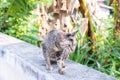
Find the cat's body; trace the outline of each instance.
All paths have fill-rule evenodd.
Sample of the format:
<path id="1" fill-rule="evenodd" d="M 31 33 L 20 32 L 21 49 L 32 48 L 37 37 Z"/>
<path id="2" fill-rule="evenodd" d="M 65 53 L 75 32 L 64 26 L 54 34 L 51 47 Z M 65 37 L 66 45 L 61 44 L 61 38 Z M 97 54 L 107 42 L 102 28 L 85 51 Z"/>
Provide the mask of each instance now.
<path id="1" fill-rule="evenodd" d="M 69 56 L 70 52 L 74 51 L 76 46 L 76 40 L 75 36 L 77 32 L 78 31 L 71 33 L 65 33 L 59 30 L 52 30 L 46 35 L 45 40 L 43 46 L 42 45 L 43 50 L 43 54 L 46 61 L 46 65 L 47 69 L 50 69 L 48 70 L 52 69 L 51 62 L 52 61 L 57 62 L 59 74 L 60 72 L 61 74 L 64 73 L 65 69 L 65 65 L 64 60 L 66 60 Z"/>

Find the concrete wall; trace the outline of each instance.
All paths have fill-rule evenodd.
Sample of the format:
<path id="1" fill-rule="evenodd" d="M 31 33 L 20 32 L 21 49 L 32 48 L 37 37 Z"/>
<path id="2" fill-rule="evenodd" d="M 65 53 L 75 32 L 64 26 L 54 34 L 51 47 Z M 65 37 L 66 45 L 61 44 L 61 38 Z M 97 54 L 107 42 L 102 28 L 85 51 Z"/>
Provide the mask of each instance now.
<path id="1" fill-rule="evenodd" d="M 53 66 L 53 70 L 51 71 L 46 70 L 45 63 L 42 53 L 42 50 L 39 48 L 30 44 L 17 39 L 6 35 L 1 33 L 0 34 L 0 80 L 118 80 L 113 77 L 107 75 L 95 70 L 84 65 L 79 64 L 71 61 L 69 60 L 66 61 L 67 65 L 66 73 L 64 75 L 60 75 L 57 71 L 57 66 L 55 63 Z"/>

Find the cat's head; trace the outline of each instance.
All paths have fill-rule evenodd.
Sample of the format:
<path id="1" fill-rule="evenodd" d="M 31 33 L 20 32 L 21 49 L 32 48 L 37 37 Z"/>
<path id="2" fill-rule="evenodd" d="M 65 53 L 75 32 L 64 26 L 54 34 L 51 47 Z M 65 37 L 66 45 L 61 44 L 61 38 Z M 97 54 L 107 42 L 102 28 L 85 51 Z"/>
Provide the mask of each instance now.
<path id="1" fill-rule="evenodd" d="M 77 29 L 77 31 L 70 33 L 58 34 L 58 37 L 60 41 L 59 40 L 59 44 L 62 49 L 66 48 L 70 49 L 71 52 L 75 50 L 77 43 L 76 39 L 76 35 L 78 31 Z"/>

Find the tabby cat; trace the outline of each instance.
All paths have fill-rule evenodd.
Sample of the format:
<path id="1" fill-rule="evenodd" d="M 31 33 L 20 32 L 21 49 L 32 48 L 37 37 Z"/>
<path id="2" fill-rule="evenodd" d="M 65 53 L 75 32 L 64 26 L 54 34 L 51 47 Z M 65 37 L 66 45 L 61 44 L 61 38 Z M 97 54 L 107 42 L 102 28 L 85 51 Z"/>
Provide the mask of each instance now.
<path id="1" fill-rule="evenodd" d="M 51 30 L 46 36 L 44 42 L 44 44 L 42 46 L 43 51 L 43 55 L 45 59 L 46 63 L 46 67 L 49 71 L 50 70 L 52 69 L 51 62 L 57 62 L 58 67 L 58 71 L 61 75 L 62 74 L 65 72 L 65 63 L 64 61 L 69 57 L 70 53 L 74 51 L 76 47 L 77 42 L 76 41 L 76 33 L 79 31 L 77 31 L 70 33 L 66 33 L 62 31 L 58 30 Z"/>

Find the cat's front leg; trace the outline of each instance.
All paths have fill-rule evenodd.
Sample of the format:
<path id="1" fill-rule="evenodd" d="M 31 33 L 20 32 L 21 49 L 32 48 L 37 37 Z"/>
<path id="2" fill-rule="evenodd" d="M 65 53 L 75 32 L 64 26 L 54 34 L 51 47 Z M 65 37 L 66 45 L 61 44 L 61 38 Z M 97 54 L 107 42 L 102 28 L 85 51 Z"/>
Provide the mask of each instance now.
<path id="1" fill-rule="evenodd" d="M 50 59 L 47 55 L 46 60 L 46 67 L 48 70 L 52 70 L 52 67 L 50 61 Z"/>
<path id="2" fill-rule="evenodd" d="M 43 51 L 43 55 L 45 59 L 46 63 L 46 67 L 48 70 L 52 70 L 52 67 L 50 61 L 49 53 L 45 44 L 43 44 L 42 47 Z"/>
<path id="3" fill-rule="evenodd" d="M 58 70 L 58 71 L 60 74 L 64 74 L 65 72 L 65 64 L 64 60 L 60 59 L 61 60 L 57 60 Z"/>

